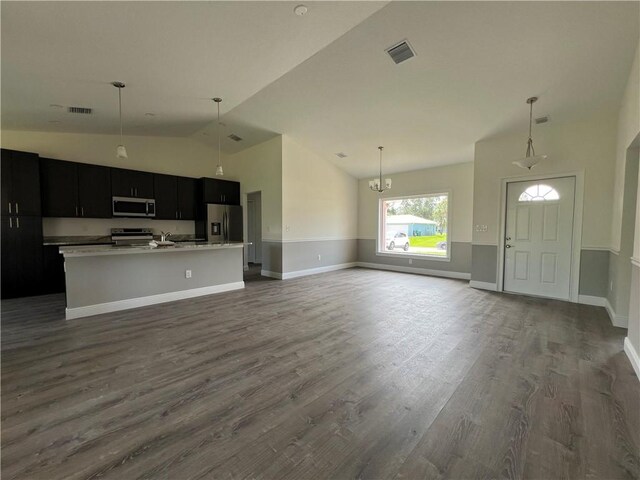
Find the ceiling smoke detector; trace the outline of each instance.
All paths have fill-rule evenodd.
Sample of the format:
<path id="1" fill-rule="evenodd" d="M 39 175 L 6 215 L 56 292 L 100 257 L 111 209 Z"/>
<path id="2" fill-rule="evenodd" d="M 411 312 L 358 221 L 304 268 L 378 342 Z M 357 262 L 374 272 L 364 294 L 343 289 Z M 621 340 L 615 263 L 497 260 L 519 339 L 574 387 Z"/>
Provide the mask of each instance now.
<path id="1" fill-rule="evenodd" d="M 228 139 L 229 138 L 234 141 L 238 142 L 243 140 L 242 138 L 232 133 L 233 134 L 228 135 Z"/>
<path id="2" fill-rule="evenodd" d="M 415 56 L 415 52 L 406 39 L 401 42 L 385 50 L 387 53 L 396 64 L 401 63 Z"/>
<path id="3" fill-rule="evenodd" d="M 550 120 L 548 114 L 547 116 L 539 117 L 534 120 L 536 124 L 542 124 L 546 123 Z"/>
<path id="4" fill-rule="evenodd" d="M 308 11 L 308 7 L 302 4 L 295 6 L 293 12 L 298 16 L 304 16 Z"/>
<path id="5" fill-rule="evenodd" d="M 339 153 L 334 154 L 338 157 L 342 159 L 347 157 L 348 155 L 342 152 L 337 152 Z"/>

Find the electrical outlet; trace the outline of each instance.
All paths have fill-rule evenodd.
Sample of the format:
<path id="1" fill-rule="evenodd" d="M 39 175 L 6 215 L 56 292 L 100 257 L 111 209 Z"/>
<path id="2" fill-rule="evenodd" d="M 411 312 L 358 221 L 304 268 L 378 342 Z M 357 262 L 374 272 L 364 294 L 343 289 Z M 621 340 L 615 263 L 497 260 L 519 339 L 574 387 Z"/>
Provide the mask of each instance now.
<path id="1" fill-rule="evenodd" d="M 190 279 L 188 278 L 192 278 L 192 271 L 190 270 L 185 270 L 185 278 Z"/>
<path id="2" fill-rule="evenodd" d="M 290 227 L 288 224 L 286 227 L 286 232 L 289 232 L 290 231 Z"/>
<path id="3" fill-rule="evenodd" d="M 319 253 L 317 256 L 317 259 L 320 263 L 321 259 L 321 255 Z"/>

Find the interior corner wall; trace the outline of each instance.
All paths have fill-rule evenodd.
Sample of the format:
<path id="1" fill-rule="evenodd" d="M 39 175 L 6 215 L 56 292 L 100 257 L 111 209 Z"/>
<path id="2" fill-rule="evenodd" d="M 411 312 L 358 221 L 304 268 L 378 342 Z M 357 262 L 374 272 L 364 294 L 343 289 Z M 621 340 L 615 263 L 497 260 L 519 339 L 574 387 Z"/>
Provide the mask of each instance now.
<path id="1" fill-rule="evenodd" d="M 314 271 L 320 271 L 353 264 L 357 258 L 357 180 L 330 162 L 289 136 L 283 135 L 282 140 L 282 257 L 284 278 Z"/>
<path id="2" fill-rule="evenodd" d="M 628 332 L 625 341 L 625 350 L 639 377 L 640 376 L 640 295 L 636 292 L 640 292 L 640 175 L 636 179 L 635 206 L 635 227 L 633 233 L 633 248 L 631 258 L 625 248 L 625 226 L 624 222 L 628 222 L 631 197 L 624 185 L 629 185 L 633 171 L 629 169 L 637 166 L 632 155 L 637 155 L 640 139 L 640 42 L 639 40 L 619 110 L 616 151 L 614 199 L 611 225 L 612 247 L 612 258 L 616 257 L 611 273 L 613 281 L 613 288 L 610 294 L 614 302 L 619 302 L 613 307 L 624 313 L 625 294 L 619 295 L 619 290 L 629 289 L 627 315 Z M 617 270 L 625 270 L 625 267 L 631 269 L 629 283 L 625 284 L 624 279 L 629 277 Z"/>
<path id="3" fill-rule="evenodd" d="M 369 190 L 368 179 L 361 179 L 358 184 L 358 262 L 370 266 L 377 266 L 381 268 L 406 270 L 416 273 L 435 273 L 439 272 L 443 275 L 467 279 L 471 269 L 471 241 L 474 164 L 470 162 L 389 175 L 393 179 L 392 189 L 381 194 Z M 396 256 L 382 255 L 377 253 L 376 242 L 378 231 L 379 198 L 389 198 L 443 192 L 450 192 L 451 223 L 449 230 L 451 237 L 451 250 L 450 261 L 413 258 L 410 266 L 409 259 L 400 255 Z"/>
<path id="4" fill-rule="evenodd" d="M 513 159 L 522 156 L 526 131 L 516 134 L 505 134 L 477 142 L 475 148 L 473 200 L 473 225 L 486 225 L 487 229 L 473 229 L 473 261 L 471 279 L 491 284 L 497 284 L 499 259 L 498 238 L 500 231 L 500 218 L 502 181 L 506 178 L 525 178 L 530 175 L 562 174 L 579 171 L 584 173 L 583 225 L 581 239 L 581 264 L 589 256 L 592 268 L 580 270 L 579 289 L 580 295 L 591 295 L 603 298 L 607 296 L 606 282 L 601 280 L 608 278 L 608 260 L 611 237 L 608 222 L 612 209 L 614 170 L 611 166 L 615 163 L 617 119 L 615 113 L 603 113 L 571 123 L 551 123 L 535 128 L 534 137 L 537 151 L 549 155 L 548 159 L 541 161 L 530 173 L 512 164 Z M 492 260 L 480 263 L 475 261 L 476 257 Z"/>
<path id="5" fill-rule="evenodd" d="M 33 131 L 1 130 L 0 143 L 3 148 L 37 153 L 42 157 L 76 162 L 198 178 L 215 174 L 215 150 L 193 139 L 182 137 L 124 136 L 129 159 L 118 159 L 115 154 L 115 148 L 121 142 L 118 135 L 89 134 Z M 43 218 L 43 232 L 45 236 L 88 235 L 109 235 L 111 227 L 143 227 L 152 228 L 156 231 L 170 231 L 177 234 L 192 234 L 196 231 L 194 221 L 136 219 L 132 218 L 104 219 L 62 218 Z"/>
<path id="6" fill-rule="evenodd" d="M 245 212 L 247 207 L 247 194 L 259 191 L 261 192 L 262 209 L 261 213 L 262 219 L 261 225 L 262 233 L 262 270 L 279 276 L 282 272 L 282 205 L 282 158 L 283 150 L 282 136 L 278 136 L 225 158 L 224 170 L 226 178 L 239 181 L 241 185 L 241 202 Z M 245 213 L 244 219 L 244 232 L 246 242 L 247 228 L 247 217 Z"/>

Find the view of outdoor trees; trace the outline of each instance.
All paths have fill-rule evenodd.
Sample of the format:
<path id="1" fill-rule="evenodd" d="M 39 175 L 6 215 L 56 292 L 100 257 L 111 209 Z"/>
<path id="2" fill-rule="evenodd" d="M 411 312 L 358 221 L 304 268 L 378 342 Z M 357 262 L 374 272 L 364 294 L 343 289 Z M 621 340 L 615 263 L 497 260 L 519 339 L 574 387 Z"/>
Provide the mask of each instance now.
<path id="1" fill-rule="evenodd" d="M 447 227 L 447 221 L 448 215 L 447 213 L 448 195 L 440 195 L 438 196 L 431 196 L 411 198 L 407 198 L 400 200 L 387 202 L 388 206 L 387 211 L 387 215 L 401 215 L 408 214 L 415 215 L 422 218 L 432 220 L 436 222 L 440 233 L 446 233 Z"/>

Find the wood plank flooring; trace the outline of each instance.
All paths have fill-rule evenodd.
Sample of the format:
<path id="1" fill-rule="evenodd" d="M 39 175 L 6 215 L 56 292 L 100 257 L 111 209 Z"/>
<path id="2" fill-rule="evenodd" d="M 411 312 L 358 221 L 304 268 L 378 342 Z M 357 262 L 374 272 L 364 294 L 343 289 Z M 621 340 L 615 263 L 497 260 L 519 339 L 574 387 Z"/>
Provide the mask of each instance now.
<path id="1" fill-rule="evenodd" d="M 65 322 L 62 295 L 2 301 L 2 479 L 153 479 L 262 478 L 266 479 L 571 478 L 618 479 L 640 477 L 640 383 L 622 349 L 625 330 L 613 328 L 603 308 L 473 290 L 463 281 L 361 269 L 353 269 L 291 280 L 248 282 L 244 290 Z"/>

